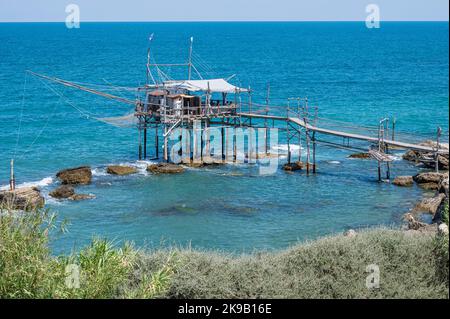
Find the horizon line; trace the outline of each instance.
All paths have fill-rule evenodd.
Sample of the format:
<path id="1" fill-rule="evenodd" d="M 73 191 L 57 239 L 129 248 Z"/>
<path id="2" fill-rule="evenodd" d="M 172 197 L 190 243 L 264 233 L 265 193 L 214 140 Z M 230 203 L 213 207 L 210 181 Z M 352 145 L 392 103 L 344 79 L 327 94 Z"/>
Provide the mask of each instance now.
<path id="1" fill-rule="evenodd" d="M 250 23 L 255 22 L 265 22 L 270 23 L 275 22 L 292 22 L 296 23 L 303 22 L 365 22 L 365 20 L 155 20 L 151 21 L 137 20 L 83 20 L 79 23 L 206 23 L 215 23 L 213 22 L 222 23 L 227 23 L 246 22 Z M 449 20 L 381 20 L 380 23 L 387 22 L 449 22 Z M 65 21 L 59 21 L 54 20 L 44 21 L 1 21 L 0 19 L 0 23 L 65 23 Z"/>

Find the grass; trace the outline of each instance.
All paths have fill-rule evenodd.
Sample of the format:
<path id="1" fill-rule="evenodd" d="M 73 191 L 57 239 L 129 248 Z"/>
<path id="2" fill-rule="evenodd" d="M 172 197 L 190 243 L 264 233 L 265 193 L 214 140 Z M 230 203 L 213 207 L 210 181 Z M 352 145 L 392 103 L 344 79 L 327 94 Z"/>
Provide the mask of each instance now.
<path id="1" fill-rule="evenodd" d="M 377 229 L 360 232 L 356 237 L 331 236 L 314 241 L 297 245 L 279 252 L 257 252 L 247 255 L 234 256 L 216 252 L 177 248 L 148 251 L 141 251 L 128 244 L 116 247 L 106 240 L 94 239 L 90 245 L 67 256 L 52 257 L 48 245 L 48 233 L 56 229 L 55 216 L 44 210 L 31 213 L 13 213 L 6 211 L 0 212 L 0 298 L 7 298 L 449 298 L 448 285 L 448 236 L 413 234 L 393 229 Z M 376 264 L 380 271 L 380 287 L 369 290 L 366 286 L 366 266 Z"/>

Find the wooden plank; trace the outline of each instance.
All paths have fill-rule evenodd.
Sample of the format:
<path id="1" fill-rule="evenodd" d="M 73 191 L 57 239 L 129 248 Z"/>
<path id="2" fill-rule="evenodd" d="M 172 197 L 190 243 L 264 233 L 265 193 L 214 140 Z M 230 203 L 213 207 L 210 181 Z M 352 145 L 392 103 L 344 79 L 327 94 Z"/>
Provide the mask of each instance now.
<path id="1" fill-rule="evenodd" d="M 318 127 L 305 123 L 302 119 L 298 118 L 290 117 L 289 118 L 280 116 L 266 115 L 250 113 L 239 113 L 240 116 L 250 118 L 272 119 L 273 120 L 288 121 L 294 123 L 311 131 L 334 136 L 349 138 L 366 141 L 374 143 L 378 143 L 378 138 L 364 135 L 350 133 L 322 128 Z M 396 140 L 383 140 L 386 145 L 394 146 L 406 149 L 410 149 L 415 150 L 426 152 L 434 152 L 436 151 L 433 147 L 410 143 L 403 142 Z M 437 152 L 440 154 L 448 154 L 449 150 L 441 149 Z"/>

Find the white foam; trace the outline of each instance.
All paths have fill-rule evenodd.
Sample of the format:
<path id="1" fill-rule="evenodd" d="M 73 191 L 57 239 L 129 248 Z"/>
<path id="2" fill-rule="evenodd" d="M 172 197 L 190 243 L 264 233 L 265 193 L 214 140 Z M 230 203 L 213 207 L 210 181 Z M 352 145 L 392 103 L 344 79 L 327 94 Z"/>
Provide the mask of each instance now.
<path id="1" fill-rule="evenodd" d="M 271 150 L 286 151 L 287 153 L 288 149 L 288 145 L 286 144 L 278 144 L 280 145 L 272 146 Z M 291 144 L 290 147 L 291 151 L 298 151 L 300 148 L 300 146 L 295 144 Z M 305 148 L 301 147 L 302 150 Z"/>
<path id="2" fill-rule="evenodd" d="M 35 187 L 44 187 L 49 185 L 53 183 L 53 178 L 51 177 L 47 177 L 38 181 L 28 182 L 26 182 L 16 185 L 16 188 Z M 2 185 L 4 186 L 0 186 L 0 190 L 8 190 L 10 186 L 8 185 Z"/>
<path id="3" fill-rule="evenodd" d="M 93 176 L 104 176 L 108 175 L 106 171 L 106 168 L 96 167 L 98 168 L 93 168 L 91 171 Z"/>

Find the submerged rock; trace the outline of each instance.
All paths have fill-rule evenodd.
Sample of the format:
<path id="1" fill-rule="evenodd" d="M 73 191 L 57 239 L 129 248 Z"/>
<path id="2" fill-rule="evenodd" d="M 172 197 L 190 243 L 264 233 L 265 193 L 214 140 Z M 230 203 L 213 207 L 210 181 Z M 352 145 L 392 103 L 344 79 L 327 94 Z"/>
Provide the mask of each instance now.
<path id="1" fill-rule="evenodd" d="M 298 161 L 291 163 L 287 163 L 284 165 L 283 166 L 283 170 L 289 171 L 293 171 L 300 170 L 303 168 L 303 163 L 299 161 Z"/>
<path id="2" fill-rule="evenodd" d="M 399 186 L 404 186 L 402 187 L 408 186 L 412 186 L 413 184 L 413 177 L 411 176 L 397 176 L 392 183 L 393 184 Z"/>
<path id="3" fill-rule="evenodd" d="M 60 199 L 64 198 L 68 198 L 74 195 L 75 193 L 75 191 L 73 187 L 69 185 L 62 185 L 60 186 L 48 194 L 52 197 Z"/>
<path id="4" fill-rule="evenodd" d="M 92 178 L 92 174 L 91 169 L 89 166 L 84 166 L 82 167 L 72 168 L 63 170 L 58 172 L 56 175 L 61 181 L 62 184 L 73 184 L 71 185 L 81 184 L 85 185 L 86 184 L 90 184 Z"/>
<path id="5" fill-rule="evenodd" d="M 41 196 L 39 188 L 34 187 L 27 187 L 23 188 L 19 188 L 13 191 L 0 191 L 0 207 L 8 209 L 20 210 L 24 210 L 28 211 L 37 208 L 43 207 L 45 203 L 45 199 Z"/>
<path id="6" fill-rule="evenodd" d="M 68 199 L 75 201 L 90 199 L 94 199 L 95 197 L 95 195 L 89 194 L 75 194 L 71 196 Z"/>
<path id="7" fill-rule="evenodd" d="M 107 173 L 115 175 L 126 175 L 133 174 L 137 172 L 137 169 L 133 167 L 120 165 L 111 165 L 107 167 Z"/>
<path id="8" fill-rule="evenodd" d="M 175 164 L 169 163 L 157 163 L 159 164 L 154 164 L 150 165 L 147 167 L 147 171 L 154 173 L 171 174 L 181 173 L 185 170 L 184 169 L 183 167 Z"/>
<path id="9" fill-rule="evenodd" d="M 369 159 L 371 158 L 369 153 L 356 153 L 352 154 L 348 156 L 349 158 L 364 159 Z"/>

